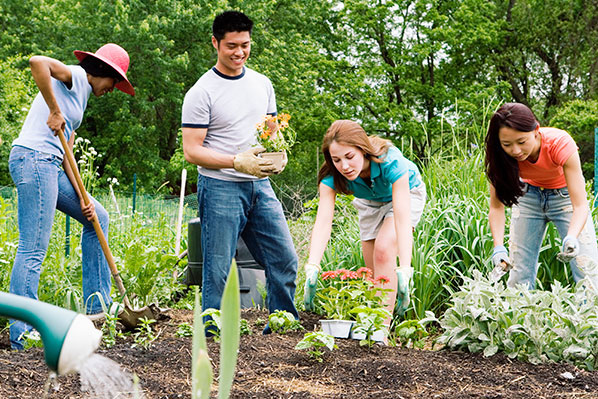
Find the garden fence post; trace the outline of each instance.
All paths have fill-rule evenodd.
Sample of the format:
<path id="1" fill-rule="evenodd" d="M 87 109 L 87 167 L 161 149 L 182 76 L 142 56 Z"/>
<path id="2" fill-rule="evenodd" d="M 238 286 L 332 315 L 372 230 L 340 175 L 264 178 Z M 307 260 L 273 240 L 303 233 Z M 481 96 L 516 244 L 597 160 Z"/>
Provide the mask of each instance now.
<path id="1" fill-rule="evenodd" d="M 70 216 L 66 214 L 65 227 L 65 257 L 69 257 L 70 253 Z"/>
<path id="2" fill-rule="evenodd" d="M 181 174 L 181 184 L 179 204 L 176 229 L 175 254 L 177 256 L 179 256 L 180 252 L 181 230 L 182 228 L 183 208 L 184 206 L 185 190 L 187 171 L 184 167 Z"/>
<path id="3" fill-rule="evenodd" d="M 138 174 L 134 173 L 133 191 L 132 210 L 133 215 L 135 214 L 136 208 L 136 191 L 137 179 L 137 175 Z"/>

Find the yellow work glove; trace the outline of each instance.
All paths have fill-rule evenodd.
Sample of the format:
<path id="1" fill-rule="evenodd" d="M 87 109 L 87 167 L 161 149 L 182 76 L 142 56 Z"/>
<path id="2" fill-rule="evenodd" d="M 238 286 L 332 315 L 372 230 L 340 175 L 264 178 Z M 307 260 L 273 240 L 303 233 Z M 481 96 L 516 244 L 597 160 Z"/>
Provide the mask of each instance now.
<path id="1" fill-rule="evenodd" d="M 265 151 L 263 148 L 255 147 L 238 154 L 234 158 L 234 169 L 240 172 L 252 175 L 261 178 L 272 175 L 276 170 L 271 161 L 257 157 L 258 153 Z"/>

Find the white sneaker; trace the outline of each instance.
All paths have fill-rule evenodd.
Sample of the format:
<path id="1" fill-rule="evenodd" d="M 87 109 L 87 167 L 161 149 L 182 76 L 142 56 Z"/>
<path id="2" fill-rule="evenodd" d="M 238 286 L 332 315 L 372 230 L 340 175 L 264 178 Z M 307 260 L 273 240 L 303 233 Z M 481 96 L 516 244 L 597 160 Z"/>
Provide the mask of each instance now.
<path id="1" fill-rule="evenodd" d="M 108 311 L 108 314 L 115 316 L 117 316 L 124 310 L 124 306 L 121 304 L 117 302 L 112 302 Z M 101 321 L 105 319 L 106 314 L 107 313 L 103 311 L 95 314 L 91 314 L 85 315 L 92 321 Z"/>

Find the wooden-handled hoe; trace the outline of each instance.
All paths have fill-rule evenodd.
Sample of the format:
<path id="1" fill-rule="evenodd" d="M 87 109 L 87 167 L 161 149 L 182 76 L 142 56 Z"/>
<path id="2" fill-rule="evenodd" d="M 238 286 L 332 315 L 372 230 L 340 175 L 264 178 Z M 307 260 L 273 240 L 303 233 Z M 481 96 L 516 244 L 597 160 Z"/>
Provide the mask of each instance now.
<path id="1" fill-rule="evenodd" d="M 95 231 L 115 282 L 119 292 L 123 298 L 124 309 L 119 311 L 118 316 L 122 324 L 128 329 L 132 329 L 138 326 L 140 318 L 154 319 L 157 318 L 153 311 L 147 306 L 140 309 L 133 309 L 128 298 L 121 278 L 118 271 L 113 257 L 105 236 L 97 218 L 95 216 L 92 221 Z M 81 198 L 87 206 L 91 202 L 85 188 L 76 164 L 74 156 L 66 140 L 64 133 L 60 129 L 58 136 L 64 149 L 67 161 L 75 177 L 80 192 Z"/>

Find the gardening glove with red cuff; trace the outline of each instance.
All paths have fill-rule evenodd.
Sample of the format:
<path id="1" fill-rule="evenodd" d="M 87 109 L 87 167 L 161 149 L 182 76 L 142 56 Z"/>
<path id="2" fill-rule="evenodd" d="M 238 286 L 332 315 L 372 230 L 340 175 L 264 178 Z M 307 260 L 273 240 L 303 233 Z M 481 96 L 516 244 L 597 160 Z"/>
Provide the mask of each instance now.
<path id="1" fill-rule="evenodd" d="M 395 269 L 397 276 L 397 302 L 395 308 L 398 316 L 403 316 L 409 306 L 410 302 L 410 293 L 411 281 L 413 274 L 413 267 L 400 267 Z"/>
<path id="2" fill-rule="evenodd" d="M 314 263 L 308 262 L 304 267 L 306 277 L 304 291 L 304 302 L 305 310 L 309 311 L 313 310 L 313 302 L 316 292 L 318 275 L 321 270 L 320 266 Z"/>
<path id="3" fill-rule="evenodd" d="M 580 250 L 580 244 L 577 238 L 569 235 L 567 235 L 563 240 L 563 244 L 562 251 L 557 255 L 557 259 L 562 262 L 568 262 L 575 258 L 579 254 Z"/>
<path id="4" fill-rule="evenodd" d="M 233 164 L 235 170 L 261 178 L 272 175 L 276 170 L 272 163 L 272 161 L 260 158 L 256 155 L 266 150 L 263 148 L 255 147 L 238 154 L 234 158 Z"/>

